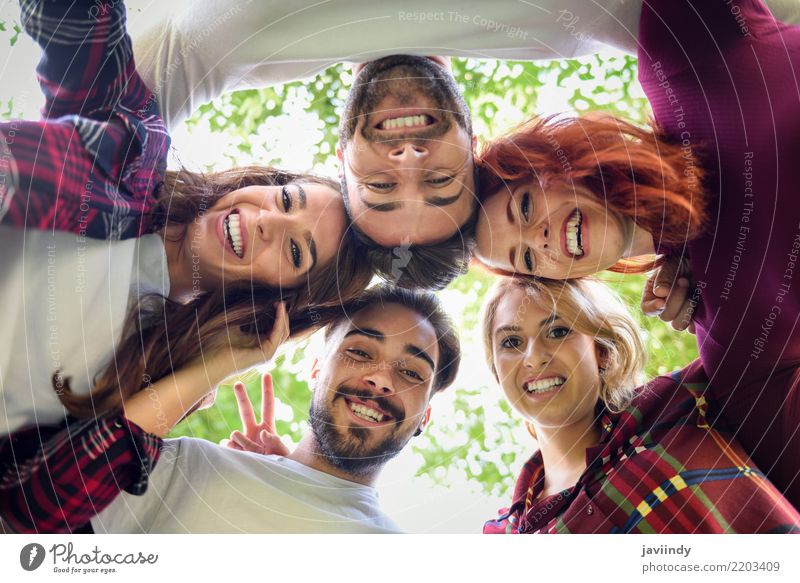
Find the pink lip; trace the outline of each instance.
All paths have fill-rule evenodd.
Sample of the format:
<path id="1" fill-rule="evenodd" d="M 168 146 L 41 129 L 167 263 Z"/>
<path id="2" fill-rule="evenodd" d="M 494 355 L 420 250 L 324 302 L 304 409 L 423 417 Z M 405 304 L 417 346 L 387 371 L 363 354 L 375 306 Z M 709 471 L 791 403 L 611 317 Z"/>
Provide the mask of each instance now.
<path id="1" fill-rule="evenodd" d="M 581 211 L 581 245 L 584 251 L 583 255 L 579 256 L 574 255 L 569 252 L 566 243 L 566 232 L 567 224 L 575 209 L 573 209 L 564 219 L 560 232 L 560 240 L 562 252 L 566 257 L 576 261 L 584 259 L 589 255 L 588 236 L 589 232 L 588 227 L 588 220 L 586 215 Z"/>

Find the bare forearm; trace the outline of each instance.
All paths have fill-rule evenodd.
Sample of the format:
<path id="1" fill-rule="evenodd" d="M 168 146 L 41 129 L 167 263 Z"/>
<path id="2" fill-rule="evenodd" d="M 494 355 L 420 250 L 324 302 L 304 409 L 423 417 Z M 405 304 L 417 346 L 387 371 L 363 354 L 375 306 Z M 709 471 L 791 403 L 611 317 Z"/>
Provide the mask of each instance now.
<path id="1" fill-rule="evenodd" d="M 234 370 L 219 365 L 219 359 L 209 359 L 208 361 L 189 366 L 146 387 L 124 402 L 125 416 L 147 432 L 163 438 L 170 431 L 193 405 L 211 391 Z"/>

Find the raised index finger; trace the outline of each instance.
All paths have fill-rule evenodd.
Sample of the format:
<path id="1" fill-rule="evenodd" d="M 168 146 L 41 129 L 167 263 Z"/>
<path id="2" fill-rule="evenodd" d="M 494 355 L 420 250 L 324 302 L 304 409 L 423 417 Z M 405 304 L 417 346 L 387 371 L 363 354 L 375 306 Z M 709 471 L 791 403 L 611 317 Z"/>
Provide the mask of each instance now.
<path id="1" fill-rule="evenodd" d="M 261 415 L 262 425 L 271 433 L 275 433 L 274 414 L 274 390 L 272 378 L 270 374 L 266 373 L 262 376 L 262 396 Z"/>
<path id="2" fill-rule="evenodd" d="M 244 433 L 248 435 L 256 434 L 257 423 L 252 405 L 243 383 L 237 382 L 234 386 L 234 391 L 236 398 Z"/>

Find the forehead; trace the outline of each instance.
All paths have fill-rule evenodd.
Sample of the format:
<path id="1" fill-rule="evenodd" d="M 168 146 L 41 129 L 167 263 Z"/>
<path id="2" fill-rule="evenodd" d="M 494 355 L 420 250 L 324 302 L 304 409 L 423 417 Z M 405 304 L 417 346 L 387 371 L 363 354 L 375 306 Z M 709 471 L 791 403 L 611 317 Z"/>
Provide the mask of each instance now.
<path id="1" fill-rule="evenodd" d="M 355 329 L 367 329 L 379 332 L 385 337 L 385 344 L 403 347 L 408 344 L 412 344 L 427 351 L 434 359 L 438 358 L 438 344 L 435 329 L 427 318 L 415 311 L 403 305 L 393 303 L 391 304 L 376 304 L 365 308 L 350 316 L 348 324 L 341 326 L 340 338 L 344 338 L 347 333 Z"/>
<path id="2" fill-rule="evenodd" d="M 528 327 L 537 327 L 544 320 L 550 317 L 554 312 L 552 304 L 544 301 L 536 294 L 529 295 L 523 288 L 515 287 L 505 292 L 498 303 L 493 325 L 493 331 L 503 327 L 511 326 Z M 554 313 L 558 314 L 558 305 Z"/>

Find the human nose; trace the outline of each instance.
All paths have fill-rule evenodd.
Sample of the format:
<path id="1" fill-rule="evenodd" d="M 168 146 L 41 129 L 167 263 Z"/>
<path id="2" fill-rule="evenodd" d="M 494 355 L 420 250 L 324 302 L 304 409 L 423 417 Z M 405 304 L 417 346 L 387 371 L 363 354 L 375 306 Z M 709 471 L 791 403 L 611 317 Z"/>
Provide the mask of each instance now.
<path id="1" fill-rule="evenodd" d="M 551 359 L 551 355 L 548 346 L 544 340 L 540 338 L 534 338 L 528 342 L 525 350 L 523 363 L 526 368 L 537 370 L 547 365 Z"/>
<path id="2" fill-rule="evenodd" d="M 391 371 L 389 367 L 381 364 L 375 364 L 373 369 L 369 370 L 363 378 L 363 382 L 367 385 L 369 389 L 382 395 L 389 395 L 394 393 L 393 385 L 391 377 Z"/>
<path id="3" fill-rule="evenodd" d="M 388 154 L 390 159 L 399 163 L 412 164 L 417 163 L 428 157 L 430 153 L 428 148 L 424 145 L 407 141 L 405 142 L 400 142 L 390 147 Z"/>
<path id="4" fill-rule="evenodd" d="M 263 243 L 268 245 L 275 240 L 282 240 L 284 232 L 288 229 L 291 217 L 282 213 L 272 212 L 261 208 L 258 214 L 256 221 L 256 233 Z"/>

